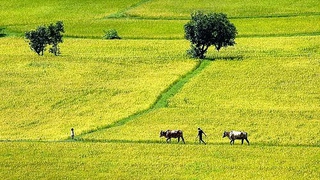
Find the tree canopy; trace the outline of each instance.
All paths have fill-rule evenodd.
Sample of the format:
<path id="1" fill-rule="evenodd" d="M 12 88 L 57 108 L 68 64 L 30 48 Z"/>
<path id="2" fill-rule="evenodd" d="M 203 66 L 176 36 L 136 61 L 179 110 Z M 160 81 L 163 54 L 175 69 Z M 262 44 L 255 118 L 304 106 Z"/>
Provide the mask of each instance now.
<path id="1" fill-rule="evenodd" d="M 63 42 L 62 37 L 64 36 L 60 33 L 64 33 L 64 26 L 62 21 L 59 21 L 55 23 L 57 24 L 51 24 L 49 25 L 47 30 L 48 32 L 48 43 L 53 46 L 49 49 L 49 53 L 50 52 L 57 56 L 58 55 L 60 54 L 60 50 L 58 46 L 58 44 Z"/>
<path id="2" fill-rule="evenodd" d="M 185 34 L 185 38 L 191 42 L 191 49 L 187 51 L 192 57 L 197 58 L 203 59 L 208 49 L 213 44 L 218 52 L 222 47 L 233 46 L 235 43 L 235 39 L 237 32 L 236 28 L 228 19 L 226 14 L 220 13 L 210 13 L 206 14 L 200 11 L 197 11 L 191 14 L 191 20 L 184 26 Z"/>
<path id="3" fill-rule="evenodd" d="M 42 56 L 44 53 L 46 47 L 48 43 L 48 40 L 46 27 L 42 26 L 38 26 L 36 30 L 32 30 L 28 32 L 25 33 L 25 37 L 29 40 L 29 45 L 31 50 L 35 51 L 37 54 Z"/>
<path id="4" fill-rule="evenodd" d="M 47 45 L 52 45 L 52 46 L 49 50 L 49 52 L 54 54 L 56 56 L 60 54 L 60 50 L 59 49 L 58 44 L 63 42 L 62 37 L 64 36 L 60 33 L 64 33 L 64 26 L 62 21 L 59 21 L 55 23 L 57 24 L 50 24 L 48 27 L 44 26 L 38 26 L 36 30 L 32 30 L 25 33 L 25 38 L 29 40 L 29 45 L 31 49 L 31 50 L 35 51 L 38 55 L 43 55 Z"/>

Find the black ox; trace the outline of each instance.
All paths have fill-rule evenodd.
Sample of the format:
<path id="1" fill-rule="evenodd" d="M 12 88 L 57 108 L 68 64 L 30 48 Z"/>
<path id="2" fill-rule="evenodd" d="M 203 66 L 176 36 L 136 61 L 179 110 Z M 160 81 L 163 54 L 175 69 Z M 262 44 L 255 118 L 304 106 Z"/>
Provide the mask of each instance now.
<path id="1" fill-rule="evenodd" d="M 185 142 L 183 136 L 183 132 L 180 130 L 172 130 L 162 131 L 161 129 L 160 133 L 160 137 L 164 137 L 163 136 L 167 138 L 166 140 L 167 144 L 169 142 L 171 142 L 171 138 L 178 138 L 178 144 L 180 141 L 180 137 L 182 140 L 184 144 Z"/>
<path id="2" fill-rule="evenodd" d="M 231 140 L 230 143 L 231 145 L 235 143 L 233 142 L 237 139 L 241 139 L 242 141 L 242 145 L 245 139 L 249 146 L 248 136 L 247 132 L 238 131 L 234 131 L 226 132 L 226 130 L 223 134 L 223 138 L 226 137 L 227 137 Z"/>

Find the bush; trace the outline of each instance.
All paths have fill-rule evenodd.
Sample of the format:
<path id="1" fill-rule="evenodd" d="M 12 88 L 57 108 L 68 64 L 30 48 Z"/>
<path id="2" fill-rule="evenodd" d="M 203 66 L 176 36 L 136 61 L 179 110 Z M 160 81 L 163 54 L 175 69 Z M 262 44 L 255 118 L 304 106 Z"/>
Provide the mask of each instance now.
<path id="1" fill-rule="evenodd" d="M 0 37 L 5 37 L 6 35 L 4 31 L 6 29 L 4 27 L 0 27 Z"/>
<path id="2" fill-rule="evenodd" d="M 117 31 L 115 29 L 111 29 L 107 31 L 103 31 L 105 32 L 105 36 L 102 38 L 107 39 L 121 39 L 121 37 L 119 37 Z"/>

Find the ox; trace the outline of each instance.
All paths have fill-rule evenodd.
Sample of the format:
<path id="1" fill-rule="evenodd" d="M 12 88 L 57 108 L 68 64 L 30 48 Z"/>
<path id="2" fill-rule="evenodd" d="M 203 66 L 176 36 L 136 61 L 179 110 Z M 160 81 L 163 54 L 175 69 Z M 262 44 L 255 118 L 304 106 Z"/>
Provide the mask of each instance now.
<path id="1" fill-rule="evenodd" d="M 160 133 L 160 137 L 164 136 L 164 137 L 168 138 L 166 140 L 166 142 L 171 142 L 171 138 L 178 138 L 178 144 L 180 141 L 180 137 L 182 140 L 184 144 L 185 142 L 183 136 L 183 132 L 180 130 L 172 130 L 162 131 L 161 129 Z"/>
<path id="2" fill-rule="evenodd" d="M 226 137 L 227 137 L 231 140 L 230 143 L 231 145 L 235 143 L 233 142 L 237 139 L 241 139 L 242 141 L 242 145 L 243 143 L 243 142 L 245 139 L 249 146 L 249 142 L 247 138 L 248 135 L 247 132 L 236 131 L 232 131 L 228 132 L 225 131 L 223 134 L 223 138 Z"/>

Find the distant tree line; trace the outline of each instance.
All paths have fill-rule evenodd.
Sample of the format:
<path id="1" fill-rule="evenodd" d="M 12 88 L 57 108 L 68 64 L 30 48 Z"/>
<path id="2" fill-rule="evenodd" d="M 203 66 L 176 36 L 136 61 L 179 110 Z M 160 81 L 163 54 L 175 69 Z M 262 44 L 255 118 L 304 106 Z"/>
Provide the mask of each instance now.
<path id="1" fill-rule="evenodd" d="M 39 56 L 43 55 L 47 45 L 51 45 L 50 50 L 49 48 L 49 53 L 53 53 L 56 57 L 60 54 L 61 54 L 59 46 L 59 43 L 61 43 L 64 41 L 62 40 L 63 36 L 62 33 L 64 33 L 64 25 L 62 21 L 59 21 L 54 24 L 50 24 L 49 26 L 41 26 L 37 27 L 37 29 L 29 31 L 25 33 L 25 37 L 28 41 L 31 50 L 35 51 Z"/>

